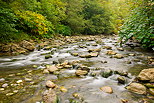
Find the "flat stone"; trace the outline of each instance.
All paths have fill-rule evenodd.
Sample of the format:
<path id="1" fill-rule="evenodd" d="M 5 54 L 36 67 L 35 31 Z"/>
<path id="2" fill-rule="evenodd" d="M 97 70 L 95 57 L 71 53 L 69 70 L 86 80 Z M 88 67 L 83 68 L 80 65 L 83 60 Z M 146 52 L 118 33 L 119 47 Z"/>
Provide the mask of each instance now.
<path id="1" fill-rule="evenodd" d="M 48 69 L 44 69 L 43 72 L 43 74 L 49 74 L 50 73 Z"/>
<path id="2" fill-rule="evenodd" d="M 1 86 L 4 88 L 8 86 L 9 85 L 6 83 Z"/>
<path id="3" fill-rule="evenodd" d="M 48 71 L 51 73 L 53 73 L 53 72 L 58 70 L 58 68 L 54 65 L 49 66 L 51 65 L 47 66 Z"/>
<path id="4" fill-rule="evenodd" d="M 110 50 L 105 53 L 109 55 L 113 55 L 118 54 L 114 51 Z"/>
<path id="5" fill-rule="evenodd" d="M 19 84 L 23 82 L 22 80 L 18 80 L 18 81 L 15 82 Z"/>
<path id="6" fill-rule="evenodd" d="M 107 93 L 112 94 L 113 92 L 112 88 L 108 86 L 105 86 L 100 88 L 103 92 Z"/>
<path id="7" fill-rule="evenodd" d="M 84 70 L 76 70 L 75 74 L 78 76 L 84 76 L 88 74 L 88 71 Z"/>
<path id="8" fill-rule="evenodd" d="M 4 82 L 6 80 L 4 78 L 0 78 L 0 82 Z"/>
<path id="9" fill-rule="evenodd" d="M 98 52 L 94 52 L 90 53 L 91 57 L 97 57 L 98 56 Z"/>
<path id="10" fill-rule="evenodd" d="M 143 85 L 139 83 L 132 83 L 125 88 L 132 92 L 138 94 L 146 94 L 147 92 L 146 87 Z"/>
<path id="11" fill-rule="evenodd" d="M 112 57 L 119 59 L 123 58 L 125 57 L 121 54 L 116 54 L 116 55 Z"/>
<path id="12" fill-rule="evenodd" d="M 101 48 L 97 48 L 99 49 L 89 49 L 88 52 L 100 52 L 101 50 Z"/>

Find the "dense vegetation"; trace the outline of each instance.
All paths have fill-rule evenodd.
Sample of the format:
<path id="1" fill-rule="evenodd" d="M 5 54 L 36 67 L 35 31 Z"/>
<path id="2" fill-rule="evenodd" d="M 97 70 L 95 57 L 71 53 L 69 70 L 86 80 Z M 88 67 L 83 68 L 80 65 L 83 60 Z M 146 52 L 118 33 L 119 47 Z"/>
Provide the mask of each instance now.
<path id="1" fill-rule="evenodd" d="M 146 47 L 150 47 L 150 48 L 154 46 L 154 35 L 153 31 L 154 15 L 153 11 L 154 7 L 154 3 L 153 0 L 95 0 L 0 0 L 0 23 L 1 21 L 0 30 L 0 42 L 4 43 L 9 42 L 20 41 L 24 39 L 28 39 L 33 38 L 33 39 L 48 38 L 52 37 L 58 34 L 66 35 L 85 34 L 111 34 L 113 33 L 118 34 L 118 30 L 120 35 L 122 43 L 126 42 L 130 39 L 134 38 L 139 41 L 142 45 Z"/>
<path id="2" fill-rule="evenodd" d="M 153 48 L 154 46 L 154 1 L 152 0 L 141 0 L 137 1 L 132 1 L 133 4 L 132 9 L 131 15 L 127 18 L 124 24 L 121 28 L 122 28 L 119 33 L 120 33 L 121 40 L 123 40 L 122 43 L 125 42 L 126 42 L 130 39 L 134 39 L 139 41 L 142 45 L 144 47 L 149 48 Z"/>

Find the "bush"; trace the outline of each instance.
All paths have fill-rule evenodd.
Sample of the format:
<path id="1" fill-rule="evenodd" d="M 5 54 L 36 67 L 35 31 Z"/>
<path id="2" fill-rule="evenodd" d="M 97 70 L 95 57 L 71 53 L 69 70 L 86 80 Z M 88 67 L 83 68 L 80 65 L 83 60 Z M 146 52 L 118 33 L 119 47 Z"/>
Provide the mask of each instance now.
<path id="1" fill-rule="evenodd" d="M 17 18 L 19 19 L 20 25 L 19 23 L 18 27 L 23 29 L 25 32 L 33 34 L 31 35 L 34 36 L 41 38 L 44 37 L 47 37 L 54 33 L 53 30 L 54 29 L 51 23 L 48 21 L 46 19 L 43 15 L 30 11 L 21 11 L 19 12 L 20 11 L 16 12 Z"/>
<path id="2" fill-rule="evenodd" d="M 0 29 L 0 42 L 4 43 L 5 42 L 9 42 L 15 40 L 13 39 L 18 39 L 18 30 L 14 27 L 16 27 L 16 23 L 17 19 L 15 15 L 14 14 L 11 9 L 4 7 L 0 7 L 0 24 L 1 22 Z M 1 3 L 3 2 L 0 2 L 1 6 L 2 5 L 5 5 Z"/>
<path id="3" fill-rule="evenodd" d="M 132 14 L 125 23 L 122 27 L 122 29 L 119 33 L 123 44 L 124 43 L 126 42 L 133 37 L 134 38 L 139 41 L 142 45 L 143 47 L 150 48 L 154 47 L 154 12 L 153 12 L 154 10 L 152 1 L 146 2 L 145 0 L 140 6 L 135 9 L 134 9 Z"/>
<path id="4" fill-rule="evenodd" d="M 70 27 L 62 25 L 58 25 L 56 28 L 56 33 L 61 34 L 65 36 L 70 36 L 71 35 L 71 31 Z"/>

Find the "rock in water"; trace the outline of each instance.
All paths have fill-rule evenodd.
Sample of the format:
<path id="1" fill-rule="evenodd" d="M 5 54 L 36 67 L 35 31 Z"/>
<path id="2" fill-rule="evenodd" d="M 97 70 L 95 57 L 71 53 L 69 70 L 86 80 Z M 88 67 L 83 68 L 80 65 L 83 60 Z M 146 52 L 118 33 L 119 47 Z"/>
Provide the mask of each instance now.
<path id="1" fill-rule="evenodd" d="M 89 73 L 85 70 L 78 70 L 74 73 L 78 76 L 83 76 L 88 74 Z"/>
<path id="2" fill-rule="evenodd" d="M 43 98 L 42 96 L 43 102 L 44 103 L 57 103 L 57 96 L 54 90 L 52 89 L 48 89 L 50 90 L 46 90 L 43 94 Z"/>
<path id="3" fill-rule="evenodd" d="M 149 68 L 151 69 L 145 69 L 141 71 L 137 78 L 142 81 L 145 81 L 154 82 L 154 68 Z"/>
<path id="4" fill-rule="evenodd" d="M 143 85 L 139 83 L 132 83 L 125 88 L 129 90 L 132 92 L 138 94 L 146 94 L 147 92 L 146 87 Z"/>
<path id="5" fill-rule="evenodd" d="M 53 72 L 58 70 L 58 68 L 54 65 L 50 66 L 47 66 L 48 71 L 51 73 L 53 73 Z"/>
<path id="6" fill-rule="evenodd" d="M 149 90 L 150 94 L 154 95 L 154 88 L 150 88 Z"/>
<path id="7" fill-rule="evenodd" d="M 112 94 L 113 92 L 112 88 L 108 86 L 105 86 L 100 88 L 103 92 L 107 93 Z"/>
<path id="8" fill-rule="evenodd" d="M 118 82 L 118 83 L 125 84 L 125 78 L 121 76 L 120 76 L 117 78 Z"/>
<path id="9" fill-rule="evenodd" d="M 113 71 L 109 69 L 106 69 L 102 71 L 101 74 L 102 77 L 107 78 L 112 75 Z"/>
<path id="10" fill-rule="evenodd" d="M 56 83 L 55 85 L 52 81 L 48 80 L 46 83 L 46 86 L 50 88 L 55 88 L 56 87 Z"/>

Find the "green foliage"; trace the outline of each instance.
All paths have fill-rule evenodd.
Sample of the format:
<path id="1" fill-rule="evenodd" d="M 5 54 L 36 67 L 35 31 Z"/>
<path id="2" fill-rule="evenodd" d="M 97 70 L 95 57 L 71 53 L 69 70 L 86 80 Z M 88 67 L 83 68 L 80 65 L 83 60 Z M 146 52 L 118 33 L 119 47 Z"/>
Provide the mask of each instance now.
<path id="1" fill-rule="evenodd" d="M 35 35 L 37 37 L 43 37 L 48 35 L 46 34 L 50 33 L 48 32 L 53 33 L 53 29 L 52 24 L 48 21 L 46 19 L 43 15 L 35 13 L 36 12 L 28 11 L 24 11 L 20 12 L 16 12 L 17 17 L 19 20 L 20 24 L 18 26 L 24 30 L 25 32 L 30 33 L 33 35 Z"/>
<path id="2" fill-rule="evenodd" d="M 146 0 L 148 1 L 145 1 L 141 2 L 141 3 L 137 8 L 133 9 L 132 15 L 131 15 L 122 27 L 122 30 L 120 32 L 120 36 L 123 44 L 124 43 L 126 42 L 133 37 L 134 38 L 139 41 L 142 45 L 143 46 L 147 48 L 149 48 L 150 46 L 150 48 L 154 47 L 154 11 L 153 13 L 154 9 L 154 2 L 150 1 Z"/>
<path id="3" fill-rule="evenodd" d="M 3 7 L 0 7 L 0 24 L 1 22 L 0 29 L 0 42 L 6 42 L 11 41 L 15 39 L 16 39 L 17 34 L 18 30 L 16 30 L 16 27 L 15 29 L 17 19 L 13 12 L 12 11 L 12 10 L 7 7 L 6 4 L 0 1 L 0 5 L 3 5 Z"/>
<path id="4" fill-rule="evenodd" d="M 71 31 L 70 27 L 63 25 L 58 25 L 56 28 L 56 33 L 61 34 L 65 36 L 70 36 L 71 35 Z"/>
<path id="5" fill-rule="evenodd" d="M 113 30 L 113 28 L 110 21 L 111 20 L 110 18 L 110 14 L 106 11 L 105 10 L 102 5 L 98 0 L 90 0 L 88 1 L 84 1 L 84 7 L 83 12 L 84 18 L 86 21 L 86 26 L 84 32 L 86 34 L 102 34 L 106 33 L 108 34 L 112 32 Z"/>

